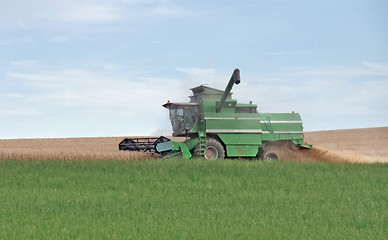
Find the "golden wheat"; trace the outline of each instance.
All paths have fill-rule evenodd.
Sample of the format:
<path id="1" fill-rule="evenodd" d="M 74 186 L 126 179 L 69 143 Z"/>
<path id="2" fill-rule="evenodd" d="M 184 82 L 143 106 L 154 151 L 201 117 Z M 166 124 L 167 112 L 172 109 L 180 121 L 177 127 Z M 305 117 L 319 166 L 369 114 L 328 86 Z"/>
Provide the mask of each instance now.
<path id="1" fill-rule="evenodd" d="M 305 132 L 305 140 L 309 143 L 314 145 L 314 148 L 321 150 L 322 154 L 325 154 L 327 159 L 343 162 L 343 161 L 356 163 L 360 162 L 364 163 L 381 162 L 388 163 L 388 127 L 383 127 L 379 128 L 354 129 L 344 130 L 323 131 L 315 132 Z"/>
<path id="2" fill-rule="evenodd" d="M 28 160 L 32 159 L 45 160 L 53 159 L 68 160 L 84 160 L 95 159 L 108 160 L 112 159 L 123 160 L 137 160 L 156 157 L 153 155 L 141 152 L 136 152 L 120 151 L 118 148 L 118 143 L 124 138 L 120 137 L 108 137 L 104 138 L 74 138 L 52 139 L 29 139 L 7 140 L 0 140 L 0 159 L 15 159 Z"/>
<path id="3" fill-rule="evenodd" d="M 159 157 L 148 153 L 123 151 L 118 150 L 118 144 L 125 137 L 106 137 L 104 138 L 69 138 L 47 139 L 28 139 L 0 140 L 0 159 L 15 159 L 28 160 L 32 159 L 43 160 L 55 159 L 66 160 L 83 160 L 96 159 L 109 160 L 113 159 L 122 160 L 136 160 L 154 158 Z M 296 155 L 300 160 L 307 159 L 314 159 L 319 161 L 350 162 L 358 163 L 359 162 L 367 163 L 378 162 L 388 162 L 388 127 L 382 128 L 358 129 L 345 130 L 310 132 L 305 132 L 306 142 L 314 145 L 314 149 L 307 154 L 300 154 Z M 175 141 L 182 141 L 182 139 L 174 138 Z"/>

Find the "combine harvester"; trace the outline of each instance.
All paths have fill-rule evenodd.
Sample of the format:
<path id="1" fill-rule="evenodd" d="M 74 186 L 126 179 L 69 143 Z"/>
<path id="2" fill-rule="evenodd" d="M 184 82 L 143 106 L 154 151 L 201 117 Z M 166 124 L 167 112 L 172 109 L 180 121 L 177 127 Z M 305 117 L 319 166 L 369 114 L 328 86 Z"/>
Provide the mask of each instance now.
<path id="1" fill-rule="evenodd" d="M 224 91 L 202 85 L 191 89 L 193 93 L 189 103 L 176 103 L 168 102 L 162 106 L 169 109 L 173 133 L 173 137 L 187 137 L 185 142 L 176 142 L 162 136 L 158 138 L 125 138 L 119 145 L 119 150 L 142 151 L 147 151 L 160 154 L 165 158 L 176 156 L 182 156 L 187 159 L 194 157 L 203 157 L 210 160 L 221 158 L 238 158 L 242 157 L 253 158 L 260 158 L 264 160 L 276 160 L 288 149 L 312 148 L 312 146 L 304 142 L 303 130 L 301 118 L 298 113 L 258 113 L 256 104 L 242 104 L 231 98 L 231 90 L 234 84 L 240 84 L 240 69 L 235 69 Z"/>

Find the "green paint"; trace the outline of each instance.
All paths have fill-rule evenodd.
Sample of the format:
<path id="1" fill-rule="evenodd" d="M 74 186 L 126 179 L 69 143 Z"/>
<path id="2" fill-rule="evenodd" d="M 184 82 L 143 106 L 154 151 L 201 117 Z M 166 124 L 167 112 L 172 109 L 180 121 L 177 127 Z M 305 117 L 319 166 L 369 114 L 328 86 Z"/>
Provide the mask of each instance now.
<path id="1" fill-rule="evenodd" d="M 224 91 L 212 88 L 202 85 L 191 89 L 193 93 L 189 103 L 169 103 L 162 105 L 170 110 L 170 117 L 173 129 L 173 136 L 185 136 L 189 139 L 183 143 L 175 143 L 174 151 L 181 151 L 186 158 L 192 155 L 193 151 L 198 144 L 203 148 L 203 143 L 205 138 L 213 138 L 219 141 L 225 148 L 226 157 L 249 157 L 256 156 L 260 148 L 273 141 L 282 140 L 291 140 L 295 145 L 310 148 L 312 146 L 304 142 L 302 121 L 299 113 L 258 113 L 256 104 L 242 104 L 231 98 L 232 93 L 230 92 L 234 84 L 240 83 L 239 69 L 235 70 Z M 206 154 L 202 150 L 201 155 Z"/>

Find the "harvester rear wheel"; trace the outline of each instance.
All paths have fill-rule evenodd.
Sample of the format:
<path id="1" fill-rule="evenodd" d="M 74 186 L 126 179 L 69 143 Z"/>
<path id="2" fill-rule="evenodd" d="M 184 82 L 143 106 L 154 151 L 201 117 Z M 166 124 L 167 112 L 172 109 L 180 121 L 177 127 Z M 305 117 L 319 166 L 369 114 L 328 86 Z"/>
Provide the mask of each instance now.
<path id="1" fill-rule="evenodd" d="M 262 155 L 262 159 L 268 161 L 277 161 L 278 159 L 278 157 L 276 153 L 272 151 L 266 150 L 268 151 L 264 151 Z"/>
<path id="2" fill-rule="evenodd" d="M 223 159 L 225 156 L 225 151 L 221 143 L 216 140 L 212 138 L 209 138 L 207 141 L 207 145 L 206 152 L 204 157 L 208 160 Z M 195 156 L 200 156 L 199 151 L 200 153 L 199 145 L 195 148 L 194 153 Z"/>

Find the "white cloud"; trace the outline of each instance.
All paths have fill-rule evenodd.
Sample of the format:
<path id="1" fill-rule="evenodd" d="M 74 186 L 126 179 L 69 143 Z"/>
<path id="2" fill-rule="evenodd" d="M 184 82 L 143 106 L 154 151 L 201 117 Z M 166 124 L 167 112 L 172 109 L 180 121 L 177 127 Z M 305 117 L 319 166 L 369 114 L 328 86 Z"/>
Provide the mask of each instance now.
<path id="1" fill-rule="evenodd" d="M 62 1 L 42 0 L 38 1 L 22 0 L 4 0 L 0 2 L 0 25 L 5 27 L 14 26 L 33 28 L 44 26 L 52 26 L 59 23 L 65 24 L 82 23 L 95 23 L 99 24 L 130 20 L 138 21 L 141 19 L 146 19 L 153 16 L 158 17 L 168 17 L 185 16 L 190 15 L 190 12 L 180 7 L 171 1 L 133 1 L 113 0 L 109 1 L 97 0 L 88 0 L 84 1 L 70 0 Z M 53 40 L 62 41 L 61 37 Z"/>
<path id="2" fill-rule="evenodd" d="M 50 41 L 61 43 L 65 43 L 69 41 L 69 37 L 65 36 L 57 36 L 50 38 Z"/>
<path id="3" fill-rule="evenodd" d="M 181 68 L 176 68 L 176 70 L 193 75 L 199 76 L 208 75 L 214 75 L 216 71 L 215 69 L 208 68 L 206 69 L 190 67 L 185 67 Z"/>
<path id="4" fill-rule="evenodd" d="M 263 55 L 274 56 L 279 56 L 294 55 L 306 54 L 308 52 L 294 51 L 281 51 L 277 52 L 270 52 L 266 54 Z"/>
<path id="5" fill-rule="evenodd" d="M 68 132 L 66 136 L 93 135 L 93 133 L 76 132 L 81 126 L 88 127 L 93 115 L 93 125 L 98 123 L 105 128 L 114 129 L 111 134 L 120 135 L 129 134 L 145 135 L 153 133 L 158 128 L 169 129 L 169 120 L 167 110 L 160 106 L 169 100 L 176 101 L 187 101 L 188 89 L 182 89 L 175 87 L 181 83 L 181 79 L 146 77 L 142 75 L 130 74 L 124 69 L 118 72 L 104 69 L 94 70 L 70 68 L 58 69 L 54 66 L 48 66 L 44 69 L 32 70 L 28 68 L 23 69 L 15 68 L 5 76 L 9 81 L 15 83 L 23 92 L 23 96 L 15 93 L 0 95 L 1 110 L 0 116 L 18 117 L 18 121 L 34 116 L 40 117 L 42 121 L 34 120 L 37 124 L 43 124 L 35 130 L 39 137 L 39 132 L 49 130 L 56 132 L 61 131 L 62 127 L 71 129 L 69 122 L 77 122 L 73 132 Z M 42 123 L 51 118 L 55 118 L 55 122 Z M 101 131 L 95 128 L 94 132 Z M 23 121 L 30 121 L 29 118 Z"/>
<path id="6" fill-rule="evenodd" d="M 7 93 L 9 94 L 5 94 L 3 95 L 9 98 L 23 98 L 23 94 L 19 93 Z"/>
<path id="7" fill-rule="evenodd" d="M 44 66 L 44 63 L 40 61 L 27 59 L 22 59 L 24 60 L 14 60 L 10 61 L 11 66 L 16 68 L 27 69 L 25 68 L 34 69 Z"/>
<path id="8" fill-rule="evenodd" d="M 35 117 L 59 116 L 55 126 L 62 124 L 66 126 L 69 119 L 77 118 L 79 126 L 88 126 L 91 116 L 99 117 L 96 123 L 103 124 L 109 121 L 109 125 L 121 124 L 111 134 L 123 135 L 124 133 L 144 135 L 169 132 L 170 125 L 167 112 L 161 105 L 168 100 L 175 102 L 186 102 L 191 93 L 189 89 L 207 82 L 210 87 L 223 89 L 230 77 L 231 72 L 219 72 L 214 69 L 189 68 L 176 68 L 177 71 L 185 74 L 183 78 L 173 78 L 145 77 L 145 74 L 129 74 L 125 66 L 111 64 L 96 70 L 73 68 L 61 68 L 43 63 L 41 68 L 33 69 L 26 64 L 17 64 L 25 61 L 15 61 L 11 66 L 13 70 L 7 74 L 7 78 L 18 86 L 18 90 L 14 89 L 0 96 L 1 107 L 0 116 Z M 272 76 L 248 76 L 252 73 L 244 73 L 241 84 L 233 87 L 234 98 L 243 104 L 252 100 L 258 107 L 261 112 L 288 112 L 295 111 L 301 113 L 306 130 L 315 130 L 339 128 L 364 127 L 388 124 L 386 120 L 388 114 L 386 109 L 388 80 L 384 71 L 378 74 L 365 64 L 362 68 L 340 67 L 331 67 L 286 71 Z M 88 135 L 88 133 L 77 133 L 70 135 Z M 51 130 L 44 127 L 40 130 Z M 364 73 L 360 78 L 360 72 Z"/>
<path id="9" fill-rule="evenodd" d="M 192 15 L 190 12 L 179 7 L 178 6 L 169 4 L 170 5 L 162 5 L 156 6 L 152 9 L 152 13 L 158 16 L 167 16 L 171 17 L 180 16 L 188 16 Z"/>
<path id="10" fill-rule="evenodd" d="M 174 88 L 179 83 L 179 79 L 147 78 L 141 76 L 127 77 L 124 72 L 121 76 L 111 75 L 105 70 L 93 71 L 82 69 L 63 69 L 51 71 L 16 71 L 8 73 L 7 77 L 16 81 L 27 87 L 31 92 L 24 97 L 32 104 L 36 104 L 53 105 L 74 108 L 112 112 L 113 111 L 119 114 L 137 114 L 145 111 L 156 111 L 166 101 L 172 96 L 183 96 L 188 94 L 182 95 L 182 90 Z"/>
<path id="11" fill-rule="evenodd" d="M 115 10 L 110 7 L 96 1 L 77 1 L 73 0 L 63 1 L 58 1 L 42 0 L 38 1 L 20 0 L 6 0 L 1 2 L 0 7 L 0 18 L 3 24 L 7 23 L 11 25 L 15 24 L 23 26 L 30 26 L 36 24 L 41 23 L 46 25 L 53 21 L 56 22 L 91 22 L 112 21 L 117 20 Z"/>
<path id="12" fill-rule="evenodd" d="M 364 62 L 363 65 L 357 66 L 332 66 L 317 68 L 309 68 L 307 67 L 303 68 L 299 68 L 289 69 L 286 73 L 287 75 L 300 76 L 308 76 L 313 77 L 315 76 L 320 77 L 324 76 L 325 77 L 334 76 L 344 78 L 353 78 L 363 76 L 388 76 L 388 65 L 372 63 L 368 62 Z"/>
<path id="13" fill-rule="evenodd" d="M 40 114 L 40 112 L 36 110 L 32 109 L 21 108 L 17 108 L 15 109 L 1 109 L 0 112 L 0 116 L 12 116 L 19 117 L 17 116 L 28 117 L 32 117 L 39 116 Z"/>
<path id="14" fill-rule="evenodd" d="M 221 89 L 225 88 L 226 85 L 232 73 L 231 71 L 229 76 L 225 73 L 220 73 L 215 70 L 217 69 L 210 68 L 206 68 L 186 67 L 182 67 L 180 68 L 176 68 L 177 71 L 187 74 L 186 79 L 192 84 L 189 86 L 182 86 L 183 90 L 185 88 L 191 88 L 202 84 Z"/>
<path id="15" fill-rule="evenodd" d="M 376 126 L 376 123 L 380 126 L 387 125 L 388 121 L 380 116 L 388 116 L 388 110 L 386 106 L 388 99 L 388 66 L 383 64 L 365 63 L 360 66 L 333 66 L 318 68 L 302 68 L 286 70 L 277 74 L 254 76 L 248 73 L 242 73 L 242 84 L 233 87 L 234 98 L 243 103 L 252 101 L 258 105 L 259 112 L 290 112 L 294 110 L 301 113 L 304 123 L 308 130 Z M 218 74 L 214 69 L 180 68 L 176 70 L 190 74 L 192 79 L 207 79 L 214 78 L 211 86 L 222 90 L 226 85 L 230 76 Z"/>
<path id="16" fill-rule="evenodd" d="M 364 65 L 371 68 L 375 71 L 379 71 L 380 74 L 385 74 L 383 75 L 388 76 L 388 65 L 384 64 L 373 63 L 371 62 L 366 61 L 365 60 Z"/>

